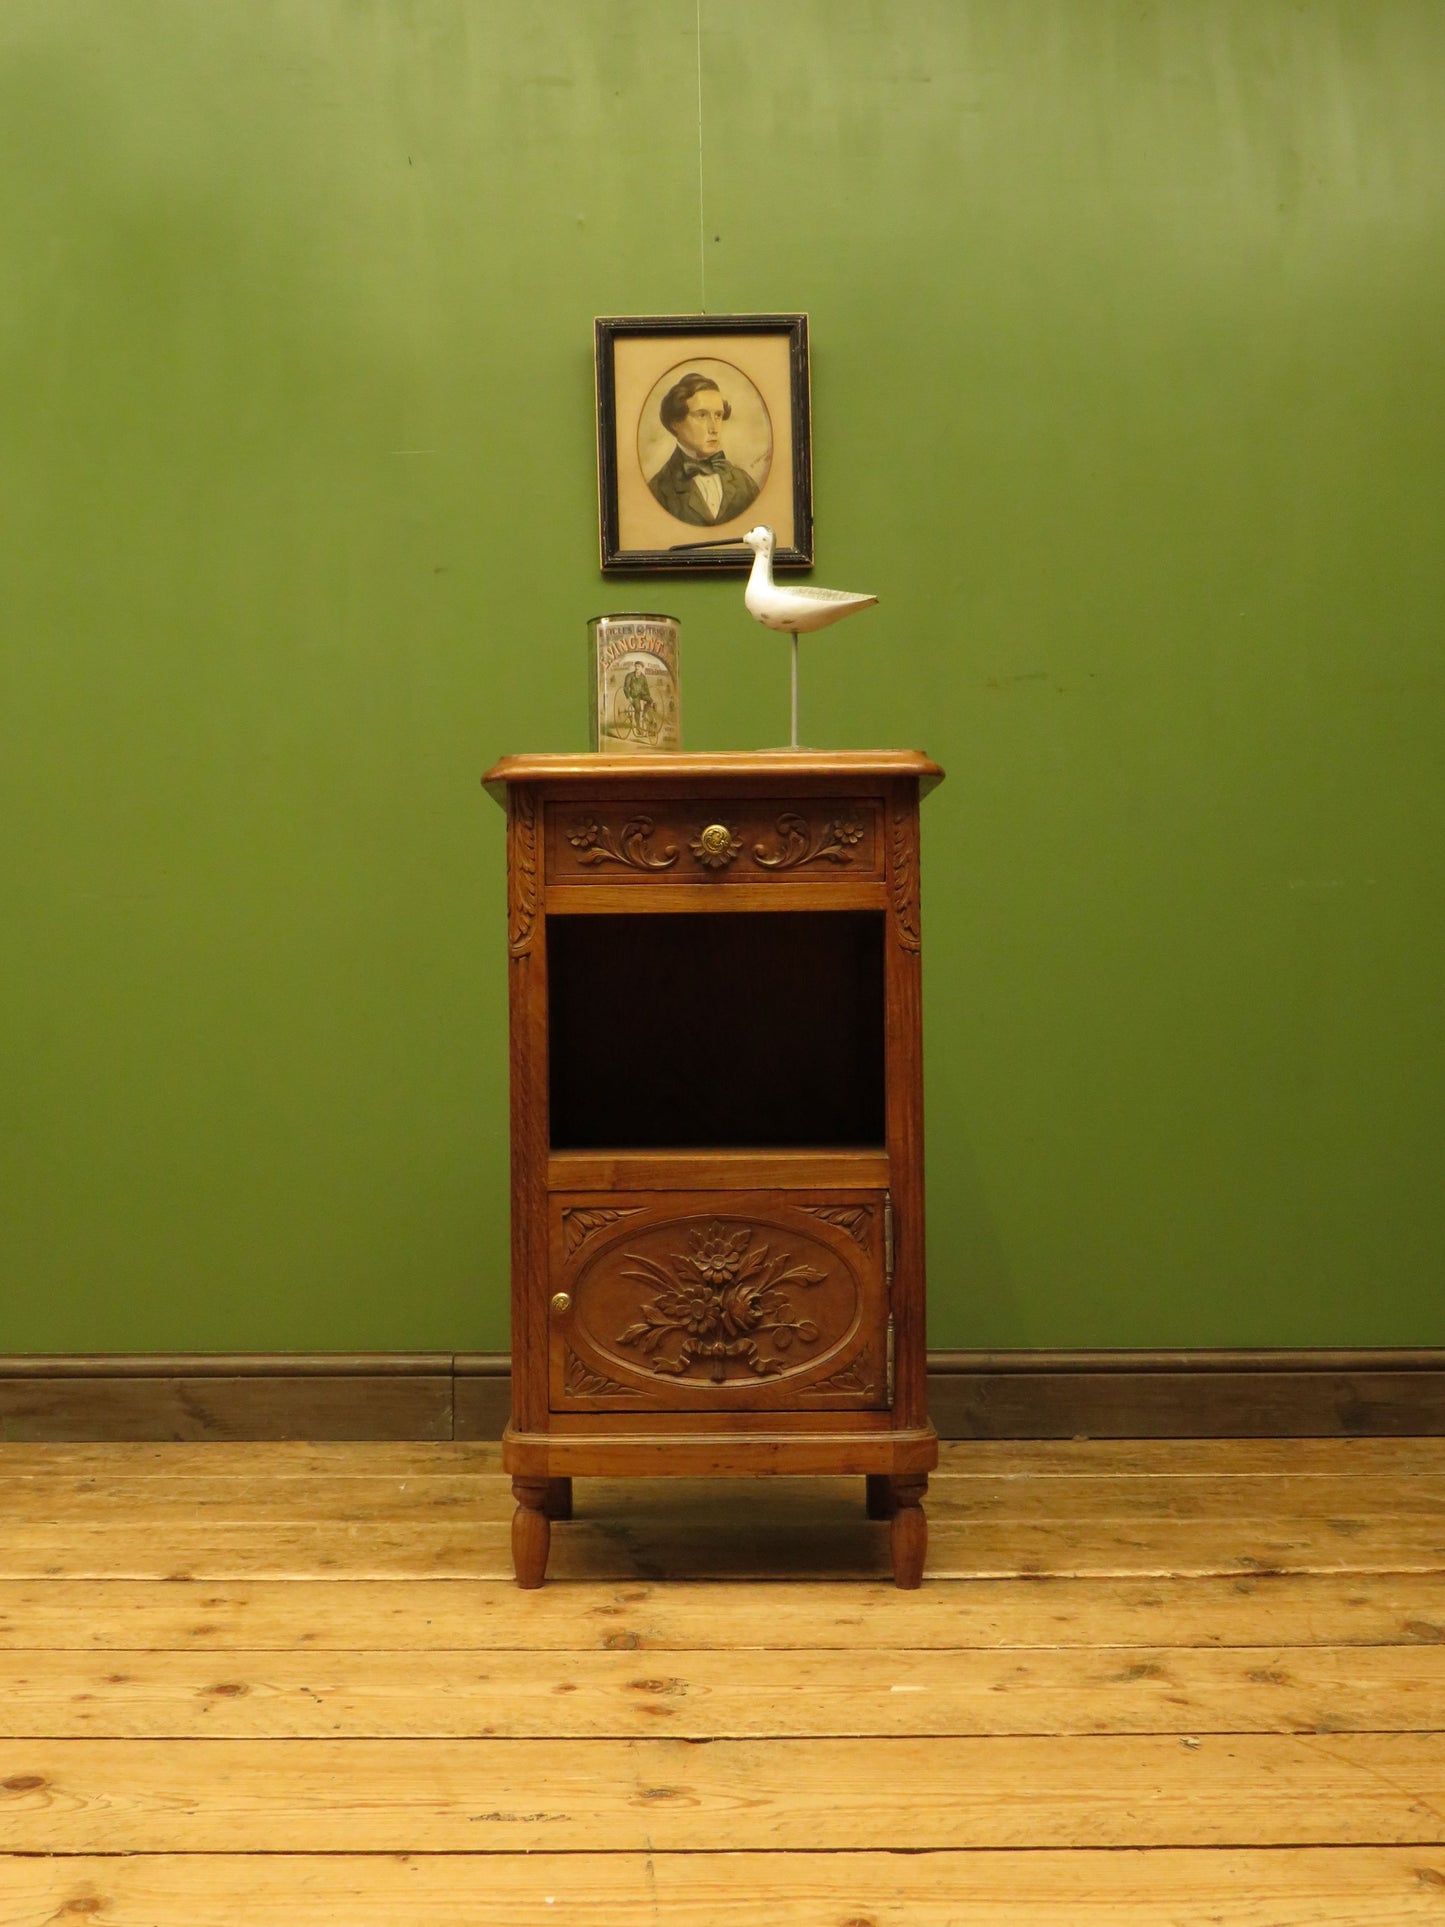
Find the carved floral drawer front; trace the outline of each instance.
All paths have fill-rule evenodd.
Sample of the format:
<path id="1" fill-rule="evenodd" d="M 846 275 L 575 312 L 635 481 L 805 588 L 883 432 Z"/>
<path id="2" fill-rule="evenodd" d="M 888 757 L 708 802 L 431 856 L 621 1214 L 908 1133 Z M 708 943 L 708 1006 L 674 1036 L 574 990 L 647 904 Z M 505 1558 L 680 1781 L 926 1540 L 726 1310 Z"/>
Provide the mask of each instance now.
<path id="1" fill-rule="evenodd" d="M 775 874 L 795 880 L 849 876 L 880 879 L 885 861 L 878 799 L 738 800 L 722 803 L 649 798 L 608 798 L 594 804 L 551 803 L 546 806 L 547 874 L 552 883 L 611 881 L 757 882 Z"/>
<path id="2" fill-rule="evenodd" d="M 884 1193 L 673 1193 L 594 1198 L 554 1196 L 551 1204 L 550 1403 L 555 1411 L 876 1409 L 888 1404 L 888 1312 L 884 1262 Z"/>

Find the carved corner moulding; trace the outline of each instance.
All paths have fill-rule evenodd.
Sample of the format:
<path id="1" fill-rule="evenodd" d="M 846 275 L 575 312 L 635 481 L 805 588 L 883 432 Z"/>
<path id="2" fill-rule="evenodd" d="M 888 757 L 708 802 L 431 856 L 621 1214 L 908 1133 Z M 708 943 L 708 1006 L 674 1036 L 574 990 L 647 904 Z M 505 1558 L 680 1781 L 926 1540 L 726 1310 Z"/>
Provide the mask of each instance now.
<path id="1" fill-rule="evenodd" d="M 805 1212 L 843 1230 L 858 1244 L 865 1254 L 872 1253 L 872 1206 L 845 1207 L 800 1206 Z"/>
<path id="2" fill-rule="evenodd" d="M 815 1381 L 801 1388 L 805 1396 L 835 1393 L 869 1396 L 876 1391 L 868 1350 L 859 1351 L 853 1359 L 826 1378 Z"/>
<path id="3" fill-rule="evenodd" d="M 513 957 L 523 956 L 530 950 L 535 932 L 538 904 L 536 801 L 531 789 L 517 785 L 511 793 L 512 856 L 509 879 L 509 950 Z"/>
<path id="4" fill-rule="evenodd" d="M 891 890 L 898 941 L 905 950 L 921 952 L 921 931 L 919 909 L 916 845 L 912 818 L 906 810 L 894 809 L 892 830 L 892 869 Z"/>
<path id="5" fill-rule="evenodd" d="M 565 1355 L 565 1372 L 564 1383 L 567 1394 L 572 1397 L 623 1396 L 640 1396 L 638 1388 L 626 1385 L 588 1367 L 569 1347 Z"/>
<path id="6" fill-rule="evenodd" d="M 598 1208 L 568 1207 L 562 1211 L 562 1219 L 566 1252 L 569 1259 L 598 1231 L 629 1216 L 636 1215 L 640 1207 L 618 1208 Z"/>

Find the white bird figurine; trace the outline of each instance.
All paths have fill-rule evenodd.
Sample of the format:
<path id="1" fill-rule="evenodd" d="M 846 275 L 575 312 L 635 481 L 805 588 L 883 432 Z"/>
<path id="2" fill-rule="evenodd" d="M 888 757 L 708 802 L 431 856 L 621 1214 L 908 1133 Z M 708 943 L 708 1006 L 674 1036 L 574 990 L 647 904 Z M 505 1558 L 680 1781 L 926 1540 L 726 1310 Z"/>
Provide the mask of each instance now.
<path id="1" fill-rule="evenodd" d="M 773 529 L 760 525 L 746 532 L 742 540 L 755 554 L 745 593 L 745 605 L 750 615 L 767 627 L 790 634 L 792 643 L 791 714 L 791 748 L 798 748 L 798 634 L 819 630 L 854 612 L 877 603 L 877 596 L 805 585 L 779 586 L 773 582 L 772 565 L 775 537 Z"/>

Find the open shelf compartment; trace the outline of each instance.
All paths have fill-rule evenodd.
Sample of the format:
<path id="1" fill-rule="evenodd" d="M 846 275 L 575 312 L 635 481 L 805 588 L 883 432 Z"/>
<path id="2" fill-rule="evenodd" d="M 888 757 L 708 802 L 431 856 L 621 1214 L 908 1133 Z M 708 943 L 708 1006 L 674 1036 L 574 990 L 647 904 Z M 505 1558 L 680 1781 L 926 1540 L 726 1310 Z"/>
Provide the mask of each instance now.
<path id="1" fill-rule="evenodd" d="M 550 1143 L 553 1154 L 572 1152 L 878 1151 L 885 1143 L 884 917 L 873 910 L 550 917 L 546 919 L 550 1085 Z"/>

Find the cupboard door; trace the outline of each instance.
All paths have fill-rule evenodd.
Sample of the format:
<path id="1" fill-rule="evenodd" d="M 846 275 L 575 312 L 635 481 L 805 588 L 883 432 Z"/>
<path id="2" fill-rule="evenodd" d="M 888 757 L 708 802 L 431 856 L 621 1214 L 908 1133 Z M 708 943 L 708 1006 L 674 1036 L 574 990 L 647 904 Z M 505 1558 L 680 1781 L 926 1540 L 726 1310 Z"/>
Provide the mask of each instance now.
<path id="1" fill-rule="evenodd" d="M 549 1343 L 550 1401 L 553 1411 L 718 1411 L 881 1409 L 889 1403 L 889 1310 L 885 1258 L 885 1192 L 676 1192 L 552 1196 Z"/>

